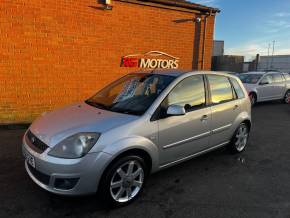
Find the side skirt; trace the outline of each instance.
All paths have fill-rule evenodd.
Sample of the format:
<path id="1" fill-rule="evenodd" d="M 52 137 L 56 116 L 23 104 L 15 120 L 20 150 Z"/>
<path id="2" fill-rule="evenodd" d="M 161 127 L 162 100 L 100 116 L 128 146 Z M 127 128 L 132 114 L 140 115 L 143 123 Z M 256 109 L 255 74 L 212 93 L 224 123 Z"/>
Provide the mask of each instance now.
<path id="1" fill-rule="evenodd" d="M 228 144 L 231 141 L 227 141 L 223 143 L 222 143 L 210 148 L 199 152 L 183 158 L 177 160 L 160 166 L 159 168 L 160 170 L 171 166 L 174 165 L 178 164 L 178 163 L 186 161 L 193 158 L 209 152 L 224 146 Z"/>

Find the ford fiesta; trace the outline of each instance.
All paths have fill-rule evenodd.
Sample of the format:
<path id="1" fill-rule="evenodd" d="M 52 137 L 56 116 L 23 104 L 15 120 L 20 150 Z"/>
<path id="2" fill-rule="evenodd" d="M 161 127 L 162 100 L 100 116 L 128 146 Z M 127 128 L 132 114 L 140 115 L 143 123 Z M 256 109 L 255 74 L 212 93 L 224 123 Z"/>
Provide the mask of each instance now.
<path id="1" fill-rule="evenodd" d="M 122 206 L 134 200 L 140 193 L 149 174 L 174 165 L 223 146 L 227 146 L 232 152 L 243 152 L 247 144 L 251 125 L 251 104 L 246 91 L 238 77 L 227 74 L 210 72 L 194 72 L 160 71 L 155 70 L 151 72 L 141 72 L 129 74 L 121 78 L 104 88 L 88 100 L 43 115 L 32 124 L 25 134 L 23 140 L 23 153 L 25 157 L 25 167 L 28 174 L 34 182 L 44 189 L 53 193 L 64 195 L 80 195 L 97 193 L 108 203 L 115 206 Z"/>

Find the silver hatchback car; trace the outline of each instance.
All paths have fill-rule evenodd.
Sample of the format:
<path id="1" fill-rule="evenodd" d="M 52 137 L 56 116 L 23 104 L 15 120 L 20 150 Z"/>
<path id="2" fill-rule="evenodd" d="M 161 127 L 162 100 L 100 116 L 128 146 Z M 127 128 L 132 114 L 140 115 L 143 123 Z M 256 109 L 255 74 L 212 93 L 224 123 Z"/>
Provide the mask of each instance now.
<path id="1" fill-rule="evenodd" d="M 236 76 L 222 73 L 208 72 L 193 72 L 161 71 L 154 71 L 131 73 L 117 80 L 104 88 L 88 100 L 45 114 L 36 120 L 25 133 L 23 140 L 23 153 L 25 157 L 25 168 L 32 180 L 41 187 L 53 193 L 64 195 L 84 195 L 98 192 L 103 199 L 108 203 L 115 206 L 122 206 L 134 200 L 140 193 L 149 174 L 182 162 L 223 146 L 227 146 L 233 152 L 238 153 L 244 151 L 247 143 L 251 126 L 251 104 L 246 91 L 241 82 Z"/>
<path id="2" fill-rule="evenodd" d="M 251 72 L 240 74 L 239 73 L 239 77 L 243 83 L 249 95 L 252 105 L 254 105 L 258 102 L 261 102 L 275 100 L 283 100 L 283 102 L 289 104 L 290 102 L 290 78 L 289 74 L 284 73 L 267 71 L 268 72 Z"/>

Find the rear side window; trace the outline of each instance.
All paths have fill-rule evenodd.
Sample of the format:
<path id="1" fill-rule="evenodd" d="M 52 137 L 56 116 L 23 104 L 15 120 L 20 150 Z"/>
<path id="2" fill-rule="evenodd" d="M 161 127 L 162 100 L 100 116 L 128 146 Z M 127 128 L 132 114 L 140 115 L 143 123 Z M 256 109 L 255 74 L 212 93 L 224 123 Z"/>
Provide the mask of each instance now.
<path id="1" fill-rule="evenodd" d="M 282 75 L 280 74 L 272 74 L 273 78 L 273 81 L 277 83 L 284 81 L 283 80 Z"/>
<path id="2" fill-rule="evenodd" d="M 244 93 L 240 85 L 236 79 L 232 78 L 230 78 L 231 81 L 235 92 L 238 98 L 240 99 L 245 97 Z"/>
<path id="3" fill-rule="evenodd" d="M 211 96 L 212 103 L 217 104 L 226 102 L 234 99 L 233 90 L 230 82 L 228 78 L 224 76 L 214 75 L 207 75 L 209 83 L 210 88 Z"/>

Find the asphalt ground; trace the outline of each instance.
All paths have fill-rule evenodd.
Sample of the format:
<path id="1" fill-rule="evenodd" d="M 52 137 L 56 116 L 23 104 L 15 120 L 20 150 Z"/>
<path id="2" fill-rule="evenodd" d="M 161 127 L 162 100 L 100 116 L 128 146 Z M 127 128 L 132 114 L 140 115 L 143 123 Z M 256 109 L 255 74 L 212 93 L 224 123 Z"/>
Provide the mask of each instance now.
<path id="1" fill-rule="evenodd" d="M 62 197 L 51 194 L 43 190 L 33 183 L 24 170 L 24 163 L 21 152 L 21 139 L 25 130 L 0 130 L 0 217 L 39 217 L 43 218 L 62 217 L 174 217 L 222 218 L 233 217 L 252 217 L 263 218 L 272 217 L 276 218 L 285 217 L 290 217 L 290 105 L 284 105 L 278 102 L 258 104 L 253 110 L 253 126 L 249 143 L 246 151 L 242 154 L 232 155 L 224 148 L 215 151 L 152 175 L 150 177 L 141 196 L 132 204 L 126 207 L 111 210 L 105 209 L 97 196 L 75 197 Z"/>

